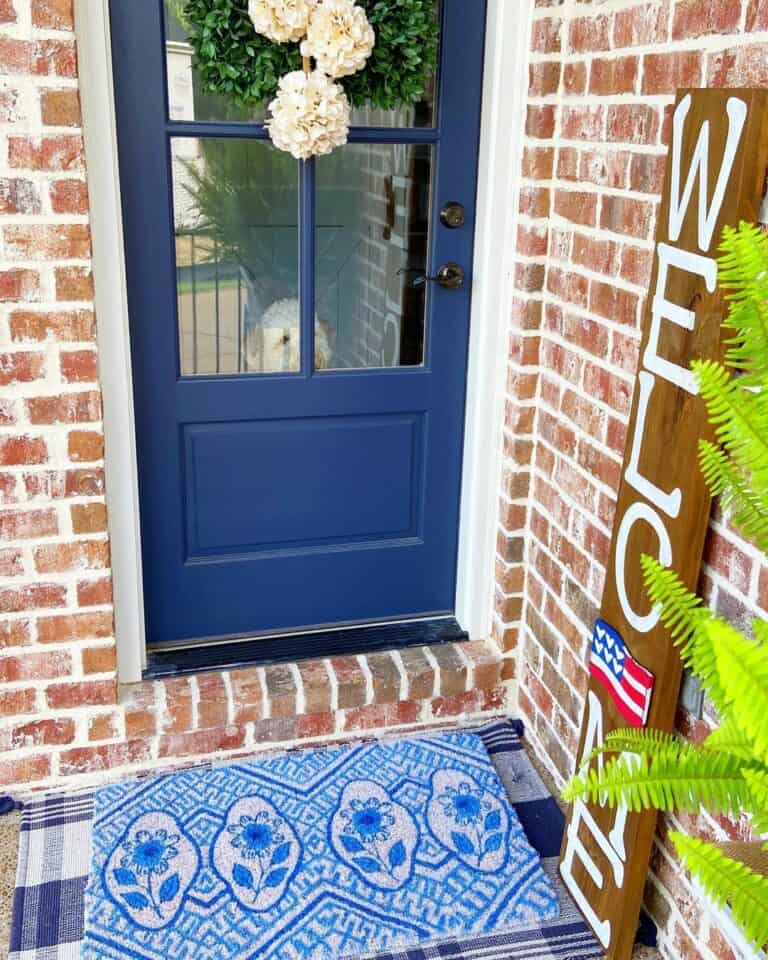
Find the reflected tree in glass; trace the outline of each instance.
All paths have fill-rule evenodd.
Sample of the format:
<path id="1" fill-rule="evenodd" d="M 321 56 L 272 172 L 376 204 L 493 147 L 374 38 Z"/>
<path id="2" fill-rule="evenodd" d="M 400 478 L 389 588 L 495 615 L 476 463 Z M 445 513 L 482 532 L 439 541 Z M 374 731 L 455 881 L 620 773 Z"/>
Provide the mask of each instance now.
<path id="1" fill-rule="evenodd" d="M 173 138 L 174 197 L 180 322 L 182 342 L 182 373 L 246 372 L 276 372 L 298 369 L 298 164 L 263 141 L 214 138 L 198 139 Z M 214 339 L 201 364 L 201 320 L 204 326 L 203 335 Z M 192 325 L 192 355 L 184 346 Z M 203 288 L 214 283 L 214 295 L 202 296 Z M 222 365 L 222 353 L 231 359 Z M 191 145 L 197 151 L 187 157 Z M 232 294 L 233 284 L 237 289 L 236 299 Z"/>

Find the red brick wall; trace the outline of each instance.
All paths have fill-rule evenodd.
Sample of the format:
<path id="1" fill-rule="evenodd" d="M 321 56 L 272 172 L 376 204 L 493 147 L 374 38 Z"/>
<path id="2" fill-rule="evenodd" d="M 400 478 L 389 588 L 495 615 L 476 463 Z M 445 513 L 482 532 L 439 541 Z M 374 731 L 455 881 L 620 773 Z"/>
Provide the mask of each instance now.
<path id="1" fill-rule="evenodd" d="M 0 458 L 0 781 L 42 779 L 52 773 L 52 750 L 98 735 L 97 726 L 107 723 L 115 696 L 115 650 L 112 635 L 111 589 L 104 495 L 103 441 L 97 367 L 88 208 L 71 3 L 67 0 L 3 0 L 0 4 Z M 76 715 L 73 709 L 83 702 L 95 705 L 88 719 Z"/>
<path id="2" fill-rule="evenodd" d="M 520 708 L 540 751 L 560 781 L 573 769 L 586 682 L 585 661 L 587 642 L 601 597 L 634 380 L 666 149 L 670 109 L 677 86 L 765 85 L 768 77 L 768 25 L 768 2 L 757 0 L 607 0 L 603 2 L 536 0 L 531 40 L 530 81 L 523 163 L 506 419 L 506 454 L 499 540 L 496 633 L 509 646 L 520 643 Z M 662 930 L 662 948 L 669 956 L 731 956 L 716 925 L 703 913 L 661 835 L 655 851 L 647 901 Z M 715 608 L 740 622 L 767 605 L 768 569 L 754 549 L 740 540 L 720 516 L 711 523 L 701 589 Z M 682 825 L 711 835 L 743 836 L 747 825 L 705 817 Z M 702 737 L 713 718 L 697 724 L 681 714 L 681 728 Z"/>

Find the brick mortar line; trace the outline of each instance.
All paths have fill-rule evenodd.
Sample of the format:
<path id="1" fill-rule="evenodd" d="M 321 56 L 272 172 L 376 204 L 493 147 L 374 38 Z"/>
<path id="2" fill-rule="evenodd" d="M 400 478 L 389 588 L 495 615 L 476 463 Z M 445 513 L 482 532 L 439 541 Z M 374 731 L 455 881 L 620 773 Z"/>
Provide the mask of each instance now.
<path id="1" fill-rule="evenodd" d="M 649 143 L 619 140 L 613 141 L 586 139 L 576 139 L 566 138 L 559 135 L 546 138 L 533 137 L 526 134 L 523 138 L 522 150 L 528 150 L 542 149 L 579 149 L 591 152 L 612 153 L 619 152 L 642 156 L 663 157 L 668 153 L 668 146 L 659 142 Z M 542 183 L 549 183 L 553 178 L 538 179 L 534 177 L 521 175 L 521 187 L 536 186 Z M 559 120 L 562 111 L 558 110 L 557 115 Z"/>
<path id="2" fill-rule="evenodd" d="M 409 693 L 409 681 L 400 650 L 391 650 L 391 657 L 398 671 L 399 677 L 399 692 L 398 696 L 400 702 L 407 702 Z"/>
<path id="3" fill-rule="evenodd" d="M 226 700 L 226 725 L 230 726 L 234 725 L 235 709 L 234 694 L 231 679 L 231 674 L 229 670 L 223 670 L 221 675 L 225 690 Z"/>
<path id="4" fill-rule="evenodd" d="M 92 258 L 61 257 L 41 258 L 37 259 L 31 258 L 16 258 L 3 253 L 0 257 L 0 262 L 4 269 L 38 269 L 42 266 L 57 269 L 71 267 L 77 267 L 87 269 L 92 269 Z M 35 301 L 18 301 L 25 303 L 30 303 Z M 54 301 L 60 303 L 68 301 Z M 76 225 L 74 224 L 61 224 L 65 225 Z"/>
<path id="5" fill-rule="evenodd" d="M 59 300 L 53 299 L 47 300 L 43 298 L 39 300 L 23 300 L 3 303 L 0 307 L 0 314 L 9 317 L 15 312 L 32 314 L 85 312 L 95 317 L 95 310 L 93 301 L 85 300 Z M 12 341 L 16 342 L 51 343 L 57 346 L 66 346 L 70 341 L 61 341 L 48 338 L 42 341 Z M 39 265 L 54 269 L 54 261 L 47 261 Z M 95 336 L 93 340 L 72 342 L 82 342 L 92 346 L 97 342 Z"/>
<path id="6" fill-rule="evenodd" d="M 307 714 L 306 708 L 307 704 L 306 693 L 304 683 L 300 671 L 296 662 L 290 662 L 288 665 L 293 678 L 295 689 L 295 715 L 300 716 Z"/>
<path id="7" fill-rule="evenodd" d="M 434 655 L 428 646 L 422 646 L 421 649 L 425 657 L 429 663 L 433 671 L 433 682 L 432 699 L 440 698 L 441 692 L 441 672 L 439 664 Z"/>
<path id="8" fill-rule="evenodd" d="M 265 669 L 261 666 L 257 668 L 257 673 L 262 695 L 262 719 L 266 720 L 271 719 L 271 700 L 269 694 Z"/>
<path id="9" fill-rule="evenodd" d="M 322 662 L 325 668 L 328 678 L 330 690 L 330 701 L 329 708 L 330 712 L 335 714 L 339 712 L 339 685 L 337 677 L 330 658 L 323 658 Z"/>
<path id="10" fill-rule="evenodd" d="M 471 692 L 474 688 L 473 684 L 474 680 L 474 663 L 471 658 L 467 655 L 461 643 L 453 644 L 453 649 L 458 653 L 460 658 L 465 665 L 466 673 L 464 692 Z"/>
<path id="11" fill-rule="evenodd" d="M 197 730 L 199 727 L 199 716 L 200 692 L 196 675 L 189 676 L 190 704 L 190 725 L 192 730 Z"/>

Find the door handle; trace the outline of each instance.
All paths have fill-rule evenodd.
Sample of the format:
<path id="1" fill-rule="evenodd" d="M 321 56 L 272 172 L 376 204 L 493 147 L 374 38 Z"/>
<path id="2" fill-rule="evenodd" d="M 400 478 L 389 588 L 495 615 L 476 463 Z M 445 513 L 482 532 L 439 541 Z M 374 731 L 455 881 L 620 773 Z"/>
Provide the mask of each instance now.
<path id="1" fill-rule="evenodd" d="M 413 268 L 404 268 L 397 271 L 398 275 L 405 273 L 415 274 L 409 285 L 414 289 L 421 289 L 429 282 L 434 282 L 443 288 L 452 290 L 461 288 L 465 282 L 465 270 L 459 263 L 449 262 L 440 267 L 436 275 L 430 277 L 423 271 Z"/>

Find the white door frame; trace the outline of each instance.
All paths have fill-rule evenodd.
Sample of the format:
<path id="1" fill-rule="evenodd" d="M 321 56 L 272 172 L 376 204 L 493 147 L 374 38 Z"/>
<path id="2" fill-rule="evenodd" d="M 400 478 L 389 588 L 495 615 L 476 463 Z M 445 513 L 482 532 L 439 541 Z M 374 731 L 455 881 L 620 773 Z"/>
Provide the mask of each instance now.
<path id="1" fill-rule="evenodd" d="M 473 638 L 488 638 L 492 626 L 495 548 L 499 498 L 507 341 L 512 294 L 513 262 L 524 103 L 527 86 L 527 50 L 533 0 L 488 0 L 488 13 L 478 188 L 478 198 L 457 579 L 456 616 Z M 110 534 L 119 680 L 124 683 L 140 681 L 145 654 L 138 487 L 130 348 L 108 8 L 108 0 L 74 0 L 90 207 L 99 363 L 104 409 L 106 491 Z"/>

